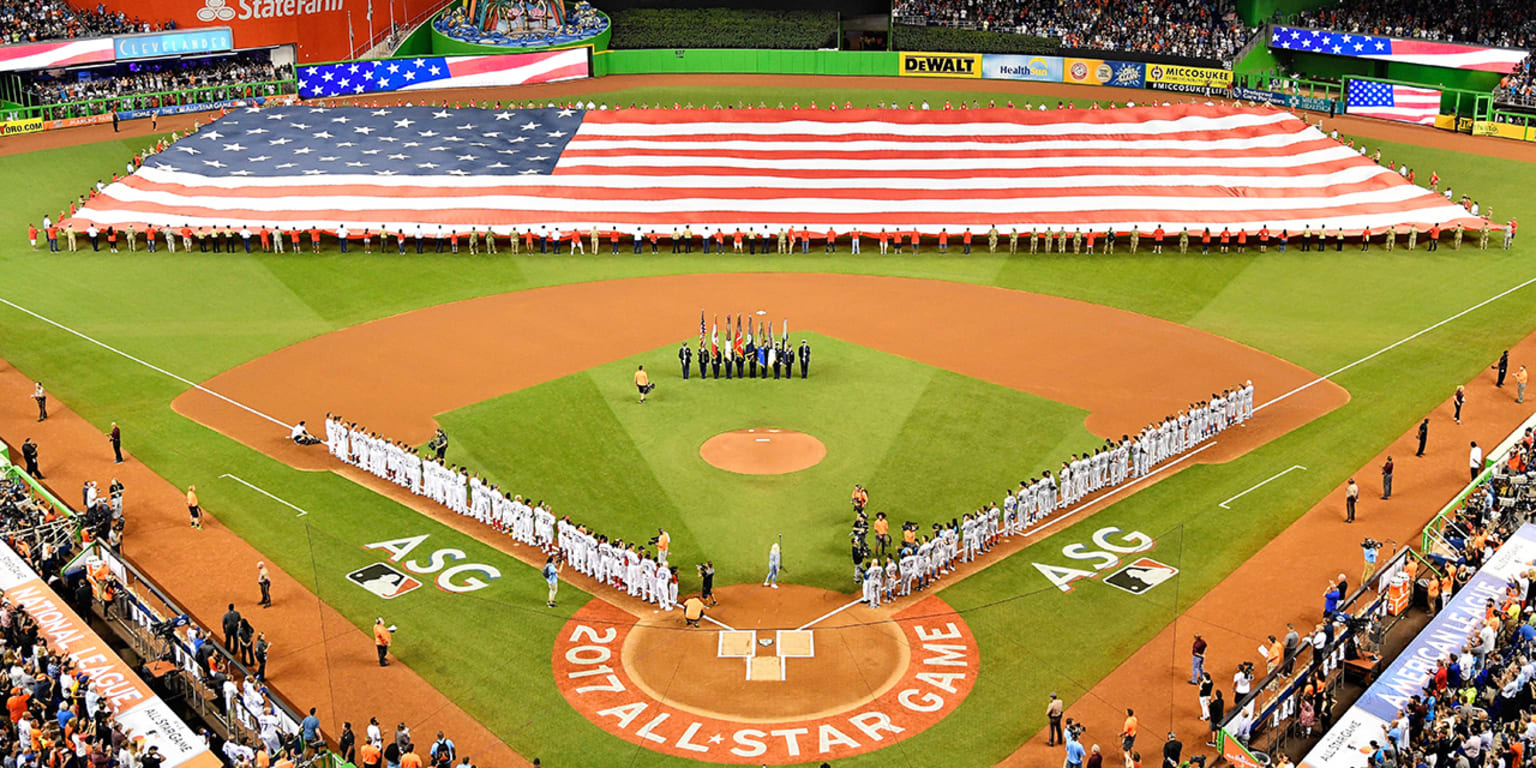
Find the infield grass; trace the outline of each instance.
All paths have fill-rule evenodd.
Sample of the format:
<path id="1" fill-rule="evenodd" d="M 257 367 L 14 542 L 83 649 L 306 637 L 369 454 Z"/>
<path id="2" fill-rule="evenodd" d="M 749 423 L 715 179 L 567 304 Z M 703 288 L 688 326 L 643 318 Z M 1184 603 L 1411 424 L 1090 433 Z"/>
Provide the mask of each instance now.
<path id="1" fill-rule="evenodd" d="M 280 347 L 367 320 L 442 302 L 549 284 L 655 274 L 739 270 L 836 271 L 946 279 L 1055 294 L 1130 309 L 1228 336 L 1317 371 L 1332 371 L 1536 275 L 1529 236 L 1512 251 L 1399 251 L 1137 256 L 788 256 L 756 261 L 695 256 L 368 257 L 364 255 L 32 254 L 23 240 L 26 222 L 120 165 L 138 144 L 118 141 L 0 159 L 0 187 L 1 296 L 196 381 Z M 816 583 L 835 586 L 845 573 L 848 487 L 866 481 L 878 504 L 941 494 L 956 504 L 917 519 L 949 518 L 978 502 L 970 496 L 1018 480 L 1016 465 L 1058 457 L 1082 428 L 1070 410 L 822 337 L 808 381 L 732 383 L 773 388 L 745 401 L 726 388 L 691 393 L 667 378 L 650 412 L 628 407 L 627 371 L 637 360 L 670 371 L 671 348 L 622 361 L 442 416 L 473 465 L 566 511 L 609 509 L 593 525 L 640 539 L 658 518 L 737 581 L 759 579 L 768 507 L 784 505 L 797 540 L 789 562 Z M 838 765 L 930 765 L 938 754 L 955 766 L 989 766 L 1042 726 L 1042 694 L 1055 689 L 1070 701 L 1420 417 L 1536 325 L 1533 286 L 1339 375 L 1353 399 L 1346 406 L 1226 465 L 1190 467 L 943 591 L 978 636 L 983 669 L 971 697 L 942 724 L 898 746 Z M 503 573 L 488 589 L 459 597 L 426 588 L 390 602 L 391 616 L 403 627 L 398 655 L 519 751 L 561 765 L 684 765 L 604 734 L 572 713 L 550 683 L 551 638 L 582 597 L 568 586 L 560 609 L 546 611 L 537 573 L 513 559 L 336 476 L 292 470 L 175 414 L 168 406 L 185 386 L 4 306 L 0 308 L 0 355 L 95 423 L 120 422 L 135 454 L 175 484 L 197 483 L 206 508 L 362 627 L 378 613 L 378 599 L 344 582 L 346 571 L 375 559 L 360 544 L 426 533 L 432 547 L 454 546 Z M 1060 548 L 1106 525 L 1145 531 L 1160 540 L 1154 557 L 1182 568 L 1178 591 L 1158 590 L 1139 600 L 1102 587 L 1063 594 L 1048 585 L 1031 564 L 1059 561 Z M 703 436 L 769 419 L 817 435 L 837 449 L 822 468 L 773 482 L 712 477 L 695 454 Z M 1385 145 L 1385 155 L 1441 176 L 1506 217 L 1536 220 L 1526 181 L 1536 167 L 1433 149 Z M 849 395 L 869 371 L 911 375 L 906 387 L 877 390 L 894 402 L 874 413 Z M 1217 502 L 1298 461 L 1309 467 L 1227 513 Z M 231 471 L 313 512 L 304 518 L 217 476 Z M 635 93 L 634 101 L 704 101 L 709 92 Z M 805 99 L 808 92 L 752 89 L 753 100 Z M 1038 426 L 1038 435 L 1000 431 L 1011 419 Z M 836 420 L 848 408 L 864 417 L 858 430 Z M 1104 360 L 1105 375 L 1138 375 Z"/>

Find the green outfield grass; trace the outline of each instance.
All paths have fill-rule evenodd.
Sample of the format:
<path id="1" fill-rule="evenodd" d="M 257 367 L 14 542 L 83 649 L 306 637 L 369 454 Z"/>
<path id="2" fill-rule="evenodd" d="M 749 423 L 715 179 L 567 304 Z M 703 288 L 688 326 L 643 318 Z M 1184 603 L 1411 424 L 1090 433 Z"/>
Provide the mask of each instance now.
<path id="1" fill-rule="evenodd" d="M 761 260 L 702 256 L 368 256 L 362 255 L 32 254 L 24 242 L 25 225 L 122 164 L 139 142 L 115 142 L 0 158 L 0 199 L 1 296 L 195 381 L 289 344 L 375 318 L 448 301 L 566 282 L 706 271 L 834 271 L 943 279 L 1055 294 L 1129 309 L 1217 333 L 1325 373 L 1536 276 L 1529 236 L 1512 251 L 1369 252 L 1162 256 L 778 256 Z M 1084 446 L 1080 414 L 1069 408 L 820 336 L 811 380 L 729 383 L 764 390 L 742 399 L 722 381 L 687 384 L 665 376 L 655 403 L 635 407 L 627 373 L 637 361 L 663 373 L 675 370 L 670 347 L 442 415 L 466 461 L 504 483 L 620 537 L 643 538 L 658 521 L 672 529 L 684 552 L 714 557 L 726 581 L 756 580 L 769 523 L 756 507 L 770 502 L 804 544 L 791 549 L 794 580 L 836 586 L 845 577 L 847 492 L 854 481 L 870 485 L 876 500 L 925 521 L 959 514 L 1033 467 Z M 1536 326 L 1534 285 L 1339 375 L 1353 398 L 1346 406 L 1227 465 L 1191 467 L 942 592 L 965 615 L 980 644 L 983 671 L 971 696 L 953 716 L 914 739 L 843 765 L 925 764 L 938 754 L 957 767 L 990 765 L 1043 725 L 1039 703 L 1048 689 L 1073 699 L 1421 416 Z M 0 355 L 98 425 L 119 421 L 135 454 L 175 484 L 197 483 L 205 507 L 362 627 L 378 615 L 379 600 L 343 580 L 349 570 L 380 559 L 359 546 L 385 539 L 429 534 L 422 550 L 453 546 L 502 573 L 488 588 L 462 596 L 426 588 L 389 602 L 400 657 L 522 753 L 561 765 L 684 765 L 604 734 L 572 713 L 550 682 L 553 633 L 585 597 L 567 585 L 560 609 L 545 610 L 538 573 L 501 553 L 332 474 L 295 471 L 175 414 L 168 406 L 185 386 L 1 305 Z M 1047 584 L 1031 563 L 1063 563 L 1059 549 L 1108 524 L 1158 537 L 1153 557 L 1183 568 L 1178 588 L 1135 598 L 1094 583 L 1065 595 Z M 697 462 L 697 445 L 710 434 L 769 420 L 819 435 L 834 450 L 818 469 L 773 480 L 725 476 Z M 1525 182 L 1536 167 L 1439 150 L 1387 145 L 1384 154 L 1441 177 L 1507 217 L 1536 220 Z M 1216 503 L 1296 462 L 1310 467 L 1224 511 Z M 646 89 L 627 101 L 712 101 L 714 90 Z M 225 479 L 230 471 L 311 511 L 306 518 Z M 808 102 L 816 92 L 740 88 L 740 99 Z M 1105 359 L 1105 376 L 1138 376 Z M 876 381 L 876 372 L 907 376 L 900 384 Z M 1146 93 L 1114 92 L 1116 100 L 1141 100 Z M 962 96 L 934 92 L 931 104 Z M 856 91 L 851 98 L 895 98 Z"/>
<path id="2" fill-rule="evenodd" d="M 556 501 L 554 511 L 594 526 L 599 533 L 643 543 L 661 526 L 671 531 L 673 564 L 714 560 L 721 584 L 754 582 L 764 576 L 768 546 L 782 533 L 794 582 L 849 592 L 852 583 L 847 536 L 852 518 L 847 498 L 854 481 L 879 489 L 870 510 L 885 512 L 895 528 L 904 520 L 932 522 L 935 510 L 971 510 L 1016 480 L 1052 465 L 1057 457 L 1089 449 L 1101 442 L 1082 427 L 1085 411 L 814 333 L 807 334 L 814 351 L 812 375 L 802 380 L 681 380 L 677 365 L 656 364 L 676 355 L 670 346 L 490 400 L 438 417 L 454 439 L 455 459 L 517 493 Z M 718 433 L 747 428 L 782 428 L 813 434 L 827 446 L 827 458 L 811 469 L 780 476 L 740 475 L 710 466 L 698 456 L 701 443 Z M 658 388 L 643 408 L 629 379 L 637 364 L 646 364 Z"/>

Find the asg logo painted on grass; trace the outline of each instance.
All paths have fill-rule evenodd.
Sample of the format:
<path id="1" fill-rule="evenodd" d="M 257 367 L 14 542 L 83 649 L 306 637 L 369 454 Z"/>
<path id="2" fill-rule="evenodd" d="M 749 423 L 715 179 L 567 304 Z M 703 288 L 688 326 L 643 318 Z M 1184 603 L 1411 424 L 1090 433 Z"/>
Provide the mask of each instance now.
<path id="1" fill-rule="evenodd" d="M 1119 527 L 1109 526 L 1097 530 L 1091 537 L 1092 548 L 1082 542 L 1065 545 L 1060 552 L 1070 560 L 1092 562 L 1092 570 L 1076 567 L 1035 562 L 1034 567 L 1054 585 L 1065 593 L 1073 590 L 1072 584 L 1079 579 L 1096 577 L 1103 572 L 1120 566 L 1122 556 L 1151 550 L 1156 544 L 1155 539 L 1139 531 L 1122 532 Z M 1157 584 L 1138 585 L 1133 582 L 1144 581 L 1126 572 L 1143 562 L 1173 571 L 1165 577 L 1178 573 L 1176 569 L 1144 558 L 1136 563 L 1109 576 L 1118 581 L 1115 585 L 1134 594 L 1141 594 Z M 1109 540 L 1111 536 L 1116 536 L 1118 542 Z"/>
<path id="2" fill-rule="evenodd" d="M 424 559 L 403 560 L 430 537 L 427 533 L 423 535 L 382 541 L 363 545 L 364 549 L 389 552 L 388 562 L 400 564 L 405 570 L 418 575 L 436 574 L 435 583 L 438 589 L 452 593 L 466 593 L 485 588 L 493 581 L 502 577 L 499 569 L 487 564 L 464 562 L 469 557 L 464 551 L 454 548 L 445 548 L 434 550 Z M 376 591 L 353 577 L 350 573 L 347 577 L 370 591 Z M 377 586 L 384 587 L 381 581 Z"/>
<path id="3" fill-rule="evenodd" d="M 555 640 L 552 663 L 555 681 L 569 704 L 587 719 L 612 735 L 656 752 L 712 763 L 775 765 L 835 761 L 887 747 L 923 732 L 958 708 L 975 685 L 980 660 L 976 641 L 962 617 L 938 597 L 927 597 L 892 617 L 910 654 L 902 671 L 871 699 L 842 710 L 784 719 L 748 719 L 705 714 L 655 696 L 633 678 L 624 657 L 627 640 L 635 626 L 635 617 L 602 599 L 591 600 L 574 614 Z M 765 683 L 764 695 L 789 695 L 778 681 Z"/>

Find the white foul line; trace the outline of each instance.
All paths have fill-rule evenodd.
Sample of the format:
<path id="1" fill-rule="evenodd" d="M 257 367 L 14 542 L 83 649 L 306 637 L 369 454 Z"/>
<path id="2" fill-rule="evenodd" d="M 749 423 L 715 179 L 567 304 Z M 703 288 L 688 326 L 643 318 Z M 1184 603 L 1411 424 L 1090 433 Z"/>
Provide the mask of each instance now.
<path id="1" fill-rule="evenodd" d="M 700 617 L 728 631 L 739 631 L 734 628 L 719 621 L 710 616 L 706 613 L 702 613 Z"/>
<path id="2" fill-rule="evenodd" d="M 795 629 L 798 631 L 805 630 L 827 619 L 852 607 L 863 603 L 863 599 L 856 599 L 817 618 Z"/>
<path id="3" fill-rule="evenodd" d="M 308 512 L 236 476 L 229 474 L 222 474 L 218 477 L 231 479 L 261 494 L 298 512 L 297 517 L 306 516 Z"/>
<path id="4" fill-rule="evenodd" d="M 1029 536 L 1054 525 L 1132 486 L 1180 463 L 1210 448 L 1215 447 L 1218 443 L 1213 441 L 1204 446 L 1160 467 L 1149 473 L 1117 487 L 1075 508 L 1063 515 L 1053 518 L 1034 528 L 1021 531 L 1019 535 Z"/>
<path id="5" fill-rule="evenodd" d="M 1282 471 L 1264 480 L 1220 503 L 1218 506 L 1224 509 L 1230 509 L 1229 503 L 1247 494 L 1292 471 L 1299 469 L 1304 471 L 1308 468 L 1300 465 L 1294 465 L 1289 468 Z"/>
<path id="6" fill-rule="evenodd" d="M 157 372 L 217 398 L 287 429 L 291 429 L 291 426 L 269 415 L 141 359 L 10 301 L 0 296 L 0 302 L 44 322 Z"/>
<path id="7" fill-rule="evenodd" d="M 1255 407 L 1255 412 L 1299 393 L 1354 367 L 1368 361 L 1457 319 L 1529 285 L 1536 282 L 1536 278 L 1532 278 L 1500 293 L 1416 332 L 1353 362 L 1347 364 L 1327 374 L 1323 375 L 1288 392 Z"/>

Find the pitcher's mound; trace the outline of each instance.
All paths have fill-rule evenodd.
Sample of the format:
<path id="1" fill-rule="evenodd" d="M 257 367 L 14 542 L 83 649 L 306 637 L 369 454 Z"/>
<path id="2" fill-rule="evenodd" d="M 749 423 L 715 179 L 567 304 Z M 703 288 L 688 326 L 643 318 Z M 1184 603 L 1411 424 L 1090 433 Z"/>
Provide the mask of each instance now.
<path id="1" fill-rule="evenodd" d="M 714 436 L 702 444 L 699 455 L 712 466 L 736 473 L 760 475 L 790 473 L 808 468 L 820 462 L 827 455 L 823 442 L 808 434 L 789 430 L 759 428 L 731 431 Z"/>

